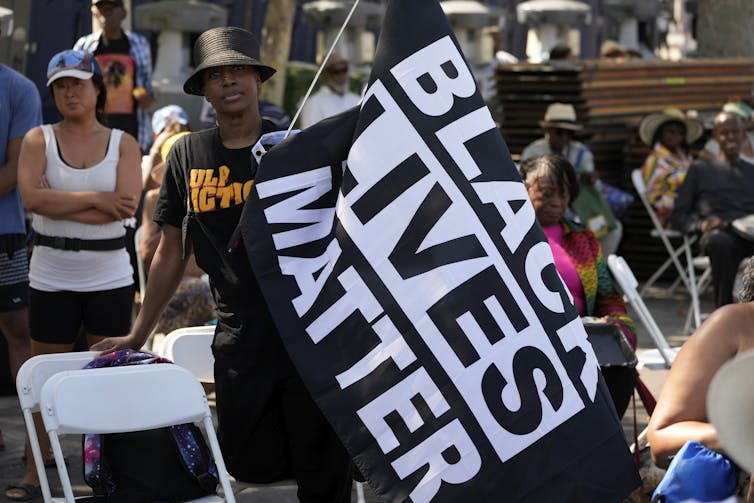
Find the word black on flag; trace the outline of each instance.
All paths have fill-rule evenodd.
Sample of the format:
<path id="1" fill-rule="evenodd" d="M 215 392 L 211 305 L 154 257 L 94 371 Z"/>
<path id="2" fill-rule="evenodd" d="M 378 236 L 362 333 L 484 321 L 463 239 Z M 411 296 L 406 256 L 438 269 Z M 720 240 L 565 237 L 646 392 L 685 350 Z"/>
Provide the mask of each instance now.
<path id="1" fill-rule="evenodd" d="M 551 253 L 506 146 L 476 88 L 475 82 L 437 0 L 390 0 L 387 7 L 372 74 L 360 107 L 323 121 L 274 147 L 264 157 L 240 223 L 249 258 L 288 352 L 311 393 L 371 485 L 385 501 L 442 502 L 475 501 L 621 502 L 640 482 L 595 357 L 570 296 L 556 270 Z"/>

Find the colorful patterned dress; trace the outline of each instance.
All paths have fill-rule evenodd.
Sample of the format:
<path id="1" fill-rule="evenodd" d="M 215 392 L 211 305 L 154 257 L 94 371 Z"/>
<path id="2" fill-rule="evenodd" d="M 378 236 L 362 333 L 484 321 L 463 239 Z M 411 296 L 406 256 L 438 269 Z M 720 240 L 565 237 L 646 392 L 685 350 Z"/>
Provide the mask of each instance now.
<path id="1" fill-rule="evenodd" d="M 582 227 L 575 223 L 562 220 L 561 222 L 564 232 L 560 245 L 567 253 L 581 280 L 584 292 L 585 302 L 585 312 L 579 314 L 598 318 L 608 316 L 620 328 L 633 348 L 636 348 L 635 326 L 633 321 L 628 315 L 626 307 L 621 294 L 617 292 L 603 256 L 600 245 L 591 230 Z"/>
<path id="2" fill-rule="evenodd" d="M 663 224 L 672 211 L 678 190 L 684 179 L 693 159 L 690 155 L 684 153 L 680 155 L 673 153 L 658 141 L 642 166 L 642 173 L 646 188 L 646 198 L 654 208 Z"/>

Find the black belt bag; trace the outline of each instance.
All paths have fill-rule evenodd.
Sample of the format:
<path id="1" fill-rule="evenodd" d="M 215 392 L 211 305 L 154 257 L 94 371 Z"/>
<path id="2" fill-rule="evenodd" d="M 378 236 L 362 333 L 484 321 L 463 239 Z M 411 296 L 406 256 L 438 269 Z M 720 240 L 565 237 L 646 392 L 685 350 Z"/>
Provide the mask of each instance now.
<path id="1" fill-rule="evenodd" d="M 120 249 L 125 247 L 125 238 L 122 236 L 117 238 L 107 239 L 87 239 L 71 238 L 55 236 L 48 236 L 36 233 L 33 241 L 34 245 L 41 246 L 45 246 L 57 249 L 76 251 L 84 250 L 95 251 L 108 251 Z"/>

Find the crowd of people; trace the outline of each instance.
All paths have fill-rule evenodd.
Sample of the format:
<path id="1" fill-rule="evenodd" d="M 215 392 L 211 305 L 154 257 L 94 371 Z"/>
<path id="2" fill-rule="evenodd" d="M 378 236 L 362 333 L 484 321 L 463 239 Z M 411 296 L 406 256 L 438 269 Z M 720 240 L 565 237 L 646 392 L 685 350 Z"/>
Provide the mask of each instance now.
<path id="1" fill-rule="evenodd" d="M 192 134 L 187 114 L 179 106 L 166 106 L 148 114 L 153 102 L 150 48 L 143 37 L 120 28 L 126 12 L 121 0 L 93 0 L 92 13 L 102 28 L 50 59 L 46 83 L 62 120 L 42 125 L 39 95 L 30 81 L 8 67 L 0 66 L 4 90 L 2 107 L 3 185 L 3 248 L 0 256 L 2 300 L 0 326 L 11 348 L 13 374 L 30 355 L 71 351 L 79 341 L 94 350 L 139 349 L 155 329 L 165 333 L 180 327 L 216 322 L 214 349 L 220 439 L 229 471 L 239 480 L 261 483 L 295 477 L 303 501 L 350 502 L 352 471 L 350 457 L 309 395 L 283 347 L 245 255 L 228 253 L 225 246 L 236 226 L 248 191 L 232 191 L 238 195 L 222 207 L 208 207 L 193 196 L 196 165 L 211 170 L 227 170 L 223 183 L 242 186 L 253 180 L 258 161 L 251 151 L 258 142 L 268 147 L 264 134 L 278 130 L 286 116 L 275 111 L 260 112 L 259 89 L 276 71 L 259 61 L 259 46 L 251 33 L 235 27 L 208 30 L 195 42 L 196 68 L 183 87 L 186 93 L 204 97 L 214 112 L 214 126 Z M 347 102 L 331 102 L 347 81 L 347 62 L 336 57 L 327 68 L 325 88 L 333 95 L 307 113 L 308 120 L 318 120 L 356 104 L 358 96 L 346 93 Z M 19 482 L 5 489 L 5 498 L 17 501 L 34 499 L 40 496 L 39 480 L 31 454 L 26 456 L 26 469 Z M 147 288 L 135 297 L 138 261 L 132 263 L 127 244 L 135 242 L 127 222 L 141 229 L 138 259 L 143 265 Z M 27 233 L 24 207 L 31 216 L 31 259 L 27 266 Z M 51 452 L 45 435 L 39 435 L 43 454 Z M 249 452 L 266 452 L 267 456 L 249 456 Z"/>
<path id="2" fill-rule="evenodd" d="M 80 339 L 93 350 L 140 349 L 155 330 L 165 333 L 184 326 L 217 323 L 213 346 L 220 440 L 229 472 L 241 481 L 264 483 L 294 477 L 302 501 L 349 502 L 354 468 L 344 447 L 309 394 L 285 351 L 246 256 L 228 249 L 248 191 L 242 191 L 221 206 L 205 204 L 198 196 L 202 183 L 218 183 L 218 177 L 198 176 L 195 170 L 214 173 L 224 169 L 223 184 L 252 183 L 260 159 L 252 152 L 254 145 L 273 146 L 270 133 L 290 125 L 281 109 L 259 101 L 261 87 L 277 70 L 260 62 L 259 47 L 251 32 L 238 28 L 214 28 L 203 33 L 195 43 L 196 67 L 183 86 L 185 93 L 203 97 L 212 113 L 208 128 L 193 132 L 186 111 L 172 104 L 149 113 L 154 103 L 149 46 L 143 36 L 121 29 L 126 13 L 122 0 L 93 0 L 92 11 L 101 28 L 50 59 L 46 83 L 62 120 L 42 125 L 39 95 L 29 79 L 0 64 L 0 124 L 0 266 L 0 328 L 9 346 L 13 375 L 30 355 L 71 351 Z M 731 357 L 753 347 L 750 335 L 754 265 L 745 272 L 745 304 L 732 306 L 734 280 L 742 260 L 754 254 L 754 238 L 735 222 L 754 214 L 754 135 L 747 130 L 753 115 L 750 101 L 734 97 L 716 115 L 711 138 L 694 160 L 690 147 L 705 133 L 701 122 L 679 109 L 666 109 L 646 116 L 637 132 L 650 151 L 642 168 L 648 199 L 664 224 L 688 234 L 699 233 L 700 251 L 709 257 L 716 307 L 720 307 L 686 343 L 671 372 L 649 426 L 652 454 L 661 467 L 688 439 L 696 439 L 713 449 L 722 449 L 704 411 L 704 392 L 715 370 Z M 619 249 L 622 232 L 620 217 L 604 199 L 591 150 L 575 136 L 584 130 L 571 103 L 551 103 L 540 123 L 544 136 L 528 145 L 521 154 L 520 174 L 558 270 L 580 316 L 616 327 L 630 348 L 636 349 L 636 328 L 606 266 L 606 257 Z M 348 90 L 348 60 L 335 56 L 323 67 L 324 85 L 303 107 L 302 128 L 357 105 L 360 97 Z M 639 378 L 632 367 L 602 369 L 618 415 L 623 416 Z M 21 501 L 39 497 L 39 479 L 29 454 L 24 475 L 4 493 L 7 499 Z M 138 261 L 144 264 L 146 283 L 137 297 Z M 552 53 L 552 59 L 572 58 L 566 46 Z M 31 239 L 27 235 L 25 210 L 31 214 Z M 138 257 L 133 234 L 141 228 Z M 43 454 L 49 452 L 45 434 L 40 436 Z M 26 245 L 34 245 L 29 260 Z"/>

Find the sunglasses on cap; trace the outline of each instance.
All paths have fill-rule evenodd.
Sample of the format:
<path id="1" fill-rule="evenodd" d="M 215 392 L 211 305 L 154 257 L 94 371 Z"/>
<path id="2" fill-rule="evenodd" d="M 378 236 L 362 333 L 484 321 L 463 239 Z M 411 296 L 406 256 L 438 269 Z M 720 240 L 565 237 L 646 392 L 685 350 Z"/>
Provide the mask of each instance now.
<path id="1" fill-rule="evenodd" d="M 65 50 L 53 56 L 48 64 L 47 73 L 47 86 L 51 85 L 55 80 L 64 77 L 73 77 L 84 80 L 91 79 L 94 74 L 102 75 L 101 69 L 91 53 L 77 50 Z"/>

